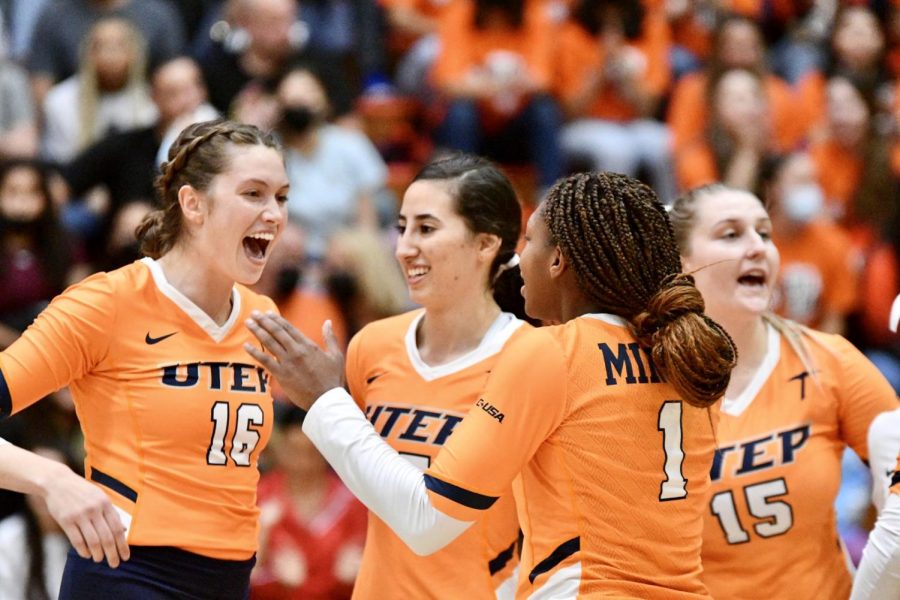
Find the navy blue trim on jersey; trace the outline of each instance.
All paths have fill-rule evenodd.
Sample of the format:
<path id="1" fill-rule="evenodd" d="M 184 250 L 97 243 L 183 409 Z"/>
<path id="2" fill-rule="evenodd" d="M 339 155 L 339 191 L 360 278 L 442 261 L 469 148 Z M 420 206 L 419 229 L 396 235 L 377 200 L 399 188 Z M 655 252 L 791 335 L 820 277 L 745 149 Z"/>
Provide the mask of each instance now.
<path id="1" fill-rule="evenodd" d="M 138 493 L 133 489 L 119 480 L 92 467 L 91 468 L 91 480 L 104 486 L 133 502 L 137 502 Z"/>
<path id="2" fill-rule="evenodd" d="M 424 478 L 426 487 L 430 490 L 453 501 L 466 507 L 481 510 L 485 510 L 489 508 L 497 501 L 498 497 L 493 497 L 476 493 L 443 481 L 425 473 Z"/>
<path id="3" fill-rule="evenodd" d="M 893 474 L 891 481 L 891 486 L 895 485 L 899 483 L 900 483 L 900 471 L 895 471 Z"/>
<path id="4" fill-rule="evenodd" d="M 529 580 L 532 584 L 538 576 L 551 570 L 567 558 L 580 550 L 580 537 L 575 537 L 565 542 L 558 547 L 546 558 L 536 565 L 529 575 Z"/>
<path id="5" fill-rule="evenodd" d="M 1 370 L 0 372 L 0 418 L 5 418 L 11 415 L 12 408 L 11 395 L 6 380 Z"/>
<path id="6" fill-rule="evenodd" d="M 518 542 L 514 541 L 507 549 L 501 552 L 493 559 L 488 564 L 490 575 L 493 575 L 505 568 L 514 555 L 515 548 Z"/>
<path id="7" fill-rule="evenodd" d="M 248 600 L 250 573 L 256 561 L 255 557 L 237 561 L 216 559 L 172 547 L 132 545 L 130 560 L 121 562 L 119 567 L 112 569 L 105 561 L 98 563 L 79 557 L 74 550 L 69 550 L 59 593 L 59 600 L 82 600 L 87 599 L 108 600 L 131 599 L 154 600 L 170 599 L 187 600 Z"/>

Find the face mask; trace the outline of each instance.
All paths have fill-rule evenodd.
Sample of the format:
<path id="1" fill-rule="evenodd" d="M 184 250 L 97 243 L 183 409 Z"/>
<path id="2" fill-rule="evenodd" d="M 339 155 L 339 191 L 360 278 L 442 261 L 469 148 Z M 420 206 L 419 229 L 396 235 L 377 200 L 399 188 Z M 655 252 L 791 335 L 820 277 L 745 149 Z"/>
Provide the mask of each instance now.
<path id="1" fill-rule="evenodd" d="M 298 134 L 306 132 L 317 120 L 317 114 L 307 106 L 299 105 L 292 107 L 285 107 L 282 112 L 282 122 L 285 128 L 292 133 Z"/>
<path id="2" fill-rule="evenodd" d="M 297 288 L 302 276 L 301 270 L 297 267 L 293 266 L 287 266 L 282 268 L 277 272 L 275 280 L 275 292 L 278 298 L 284 298 L 291 294 Z"/>
<path id="3" fill-rule="evenodd" d="M 326 280 L 326 286 L 330 294 L 338 304 L 345 305 L 355 298 L 358 292 L 358 285 L 355 277 L 347 271 L 336 271 L 328 276 Z"/>
<path id="4" fill-rule="evenodd" d="M 800 224 L 808 223 L 821 214 L 824 206 L 823 192 L 819 186 L 814 184 L 807 184 L 787 189 L 784 195 L 781 208 L 786 217 L 793 222 Z"/>

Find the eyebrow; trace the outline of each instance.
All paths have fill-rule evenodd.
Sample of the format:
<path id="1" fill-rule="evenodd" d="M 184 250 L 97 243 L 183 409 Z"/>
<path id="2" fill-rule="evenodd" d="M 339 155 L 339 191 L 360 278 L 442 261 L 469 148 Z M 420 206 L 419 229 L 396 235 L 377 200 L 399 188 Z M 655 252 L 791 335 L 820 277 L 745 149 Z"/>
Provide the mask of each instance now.
<path id="1" fill-rule="evenodd" d="M 421 214 L 414 215 L 410 218 L 402 214 L 398 215 L 398 219 L 410 220 L 417 221 L 421 221 L 429 219 L 433 219 L 440 222 L 440 218 L 435 215 L 428 213 L 423 213 Z"/>
<path id="2" fill-rule="evenodd" d="M 732 225 L 740 223 L 742 219 L 733 217 L 731 218 L 726 218 L 714 223 L 714 227 L 718 227 L 725 224 Z M 771 218 L 767 216 L 768 217 L 762 217 L 756 220 L 756 224 L 762 223 L 771 224 Z"/>

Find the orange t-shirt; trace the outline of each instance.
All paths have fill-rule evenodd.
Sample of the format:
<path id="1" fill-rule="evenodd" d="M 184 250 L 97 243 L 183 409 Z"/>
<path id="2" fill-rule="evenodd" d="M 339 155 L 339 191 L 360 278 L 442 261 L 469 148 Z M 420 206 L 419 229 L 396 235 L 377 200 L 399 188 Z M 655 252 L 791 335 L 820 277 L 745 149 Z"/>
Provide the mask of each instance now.
<path id="1" fill-rule="evenodd" d="M 517 597 L 630 597 L 656 599 L 710 598 L 701 580 L 700 554 L 703 512 L 707 509 L 710 467 L 714 451 L 712 414 L 680 401 L 672 388 L 661 382 L 648 354 L 641 350 L 622 320 L 611 315 L 585 315 L 563 325 L 527 330 L 509 344 L 494 367 L 486 389 L 426 473 L 426 485 L 433 506 L 459 520 L 475 521 L 512 482 L 524 539 Z"/>
<path id="2" fill-rule="evenodd" d="M 571 21 L 562 26 L 559 36 L 556 63 L 556 76 L 554 82 L 554 91 L 563 101 L 568 101 L 579 94 L 592 73 L 602 68 L 606 59 L 599 36 L 595 37 L 577 23 Z M 641 71 L 640 82 L 645 91 L 657 97 L 662 97 L 670 83 L 671 75 L 667 53 L 670 43 L 669 28 L 662 12 L 648 12 L 642 28 L 643 36 L 629 44 L 629 48 L 634 54 L 634 59 L 639 62 Z M 614 121 L 629 121 L 641 116 L 632 101 L 622 96 L 615 87 L 608 85 L 598 92 L 583 116 Z"/>
<path id="3" fill-rule="evenodd" d="M 15 413 L 66 385 L 70 386 L 86 443 L 85 474 L 107 494 L 128 526 L 127 543 L 139 546 L 173 546 L 210 557 L 231 560 L 249 560 L 257 548 L 257 509 L 258 456 L 270 437 L 273 420 L 267 373 L 242 349 L 245 343 L 259 344 L 243 323 L 253 311 L 277 310 L 271 300 L 236 284 L 232 292 L 233 311 L 221 327 L 167 282 L 160 266 L 149 258 L 111 272 L 95 274 L 60 294 L 15 343 L 0 355 L 0 413 Z"/>
<path id="4" fill-rule="evenodd" d="M 781 255 L 781 266 L 775 292 L 774 309 L 779 314 L 810 327 L 816 327 L 826 312 L 848 315 L 856 306 L 859 270 L 862 260 L 844 231 L 839 226 L 821 218 L 808 224 L 795 236 L 788 238 L 775 235 L 773 240 Z"/>
<path id="5" fill-rule="evenodd" d="M 368 324 L 352 339 L 347 356 L 347 381 L 352 395 L 384 440 L 413 464 L 425 470 L 477 400 L 505 345 L 511 344 L 520 331 L 532 328 L 509 314 L 501 315 L 475 350 L 447 364 L 434 367 L 427 365 L 419 356 L 415 341 L 416 331 L 425 311 L 418 310 Z M 494 598 L 498 588 L 514 587 L 513 572 L 518 561 L 515 549 L 519 528 L 511 488 L 501 490 L 501 498 L 480 521 L 444 548 L 429 556 L 418 556 L 377 516 L 370 512 L 365 549 L 353 596 L 358 599 L 369 598 L 381 600 L 423 598 L 454 600 L 465 599 Z"/>
<path id="6" fill-rule="evenodd" d="M 686 75 L 677 82 L 672 93 L 667 119 L 673 135 L 673 146 L 677 152 L 686 144 L 704 133 L 709 119 L 709 106 L 706 74 L 701 72 Z M 763 82 L 771 116 L 775 147 L 781 151 L 787 151 L 795 147 L 804 134 L 803 122 L 798 118 L 795 97 L 789 85 L 775 75 L 766 75 Z"/>
<path id="7" fill-rule="evenodd" d="M 499 58 L 517 58 L 527 70 L 539 89 L 550 90 L 553 55 L 553 40 L 555 25 L 551 16 L 550 4 L 541 0 L 526 0 L 523 21 L 521 28 L 489 28 L 480 30 L 474 25 L 475 5 L 473 0 L 452 0 L 444 12 L 439 25 L 441 49 L 431 73 L 433 83 L 441 89 L 461 81 L 471 68 L 484 67 Z"/>
<path id="8" fill-rule="evenodd" d="M 713 152 L 709 145 L 703 137 L 699 137 L 684 145 L 674 155 L 674 164 L 676 180 L 680 191 L 684 192 L 697 187 L 717 182 L 721 179 Z"/>
<path id="9" fill-rule="evenodd" d="M 769 325 L 767 355 L 749 386 L 737 397 L 722 401 L 717 431 L 718 449 L 712 471 L 712 491 L 705 517 L 703 553 L 703 579 L 714 598 L 784 598 L 800 599 L 848 598 L 852 582 L 837 530 L 834 503 L 841 480 L 841 456 L 848 445 L 865 461 L 868 455 L 867 437 L 870 424 L 878 414 L 898 408 L 896 395 L 888 382 L 862 354 L 842 337 L 811 331 L 804 338 L 812 358 L 812 375 L 782 335 Z"/>

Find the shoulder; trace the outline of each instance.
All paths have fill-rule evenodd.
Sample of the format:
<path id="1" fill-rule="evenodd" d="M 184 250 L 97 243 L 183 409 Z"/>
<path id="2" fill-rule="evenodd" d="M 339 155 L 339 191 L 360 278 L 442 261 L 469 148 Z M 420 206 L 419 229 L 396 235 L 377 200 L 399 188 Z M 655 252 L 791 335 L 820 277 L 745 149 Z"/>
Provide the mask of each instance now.
<path id="1" fill-rule="evenodd" d="M 51 87 L 46 96 L 45 103 L 48 107 L 55 109 L 69 106 L 73 99 L 78 93 L 79 83 L 79 79 L 77 75 L 73 75 Z"/>
<path id="2" fill-rule="evenodd" d="M 416 309 L 402 314 L 378 320 L 365 325 L 361 330 L 354 335 L 352 343 L 357 347 L 364 343 L 368 346 L 371 341 L 377 342 L 380 341 L 403 339 L 407 334 L 414 320 L 424 313 L 424 309 Z"/>
<path id="3" fill-rule="evenodd" d="M 241 299 L 242 307 L 242 312 L 247 312 L 255 310 L 263 312 L 271 311 L 280 314 L 280 312 L 274 301 L 267 296 L 258 293 L 240 284 L 235 283 L 235 287 Z"/>

